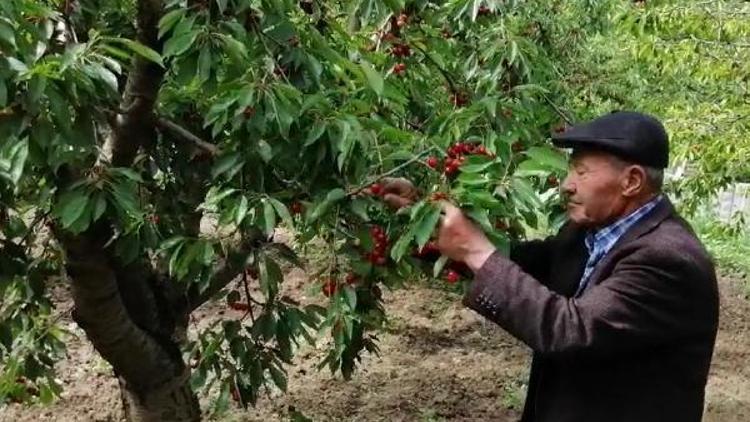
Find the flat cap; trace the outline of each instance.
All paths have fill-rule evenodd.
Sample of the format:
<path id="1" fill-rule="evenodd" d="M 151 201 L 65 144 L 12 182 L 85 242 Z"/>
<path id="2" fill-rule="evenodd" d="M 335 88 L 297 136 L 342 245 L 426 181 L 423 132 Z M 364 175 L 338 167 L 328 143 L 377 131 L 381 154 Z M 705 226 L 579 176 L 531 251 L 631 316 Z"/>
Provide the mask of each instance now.
<path id="1" fill-rule="evenodd" d="M 649 115 L 637 112 L 627 111 L 617 111 L 584 123 L 573 126 L 562 132 L 553 135 L 552 143 L 558 147 L 578 149 L 583 148 L 599 149 L 610 153 L 631 162 L 661 169 L 667 167 L 669 158 L 668 135 L 663 125 L 655 118 Z"/>

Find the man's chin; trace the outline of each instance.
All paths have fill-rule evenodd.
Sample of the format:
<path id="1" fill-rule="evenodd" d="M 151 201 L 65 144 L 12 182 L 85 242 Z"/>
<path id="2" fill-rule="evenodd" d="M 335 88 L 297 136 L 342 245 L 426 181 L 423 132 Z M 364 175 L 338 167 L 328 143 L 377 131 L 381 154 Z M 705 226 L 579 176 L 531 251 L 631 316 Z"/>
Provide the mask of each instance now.
<path id="1" fill-rule="evenodd" d="M 581 211 L 579 207 L 575 206 L 570 206 L 569 204 L 567 213 L 568 215 L 568 220 L 576 225 L 584 227 L 588 227 L 592 225 L 592 221 L 584 215 Z"/>

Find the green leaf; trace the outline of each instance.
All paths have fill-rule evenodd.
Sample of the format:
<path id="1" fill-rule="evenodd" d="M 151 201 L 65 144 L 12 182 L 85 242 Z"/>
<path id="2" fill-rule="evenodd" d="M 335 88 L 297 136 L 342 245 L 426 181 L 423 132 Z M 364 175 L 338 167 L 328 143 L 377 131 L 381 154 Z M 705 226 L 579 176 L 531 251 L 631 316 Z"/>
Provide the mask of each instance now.
<path id="1" fill-rule="evenodd" d="M 17 48 L 16 44 L 15 35 L 15 31 L 12 26 L 4 21 L 0 20 L 0 40 L 4 41 L 13 47 L 14 49 Z"/>
<path id="2" fill-rule="evenodd" d="M 130 168 L 124 167 L 114 167 L 110 169 L 110 172 L 117 175 L 133 181 L 138 183 L 142 183 L 144 182 L 141 176 L 137 172 Z"/>
<path id="3" fill-rule="evenodd" d="M 221 34 L 219 36 L 222 40 L 224 44 L 225 50 L 230 57 L 238 64 L 242 63 L 246 61 L 248 56 L 248 51 L 244 44 L 233 37 Z"/>
<path id="4" fill-rule="evenodd" d="M 108 69 L 102 65 L 97 63 L 88 65 L 88 67 L 95 76 L 101 81 L 105 84 L 107 88 L 114 92 L 118 92 L 118 81 L 116 75 Z"/>
<path id="5" fill-rule="evenodd" d="M 28 69 L 28 68 L 25 63 L 24 63 L 20 61 L 14 57 L 6 57 L 7 62 L 11 70 L 13 70 L 17 72 L 18 73 L 24 73 L 29 70 Z"/>
<path id="6" fill-rule="evenodd" d="M 7 94 L 8 96 L 7 86 L 4 80 L 0 79 L 0 108 L 8 106 L 7 105 Z"/>
<path id="7" fill-rule="evenodd" d="M 553 170 L 566 171 L 568 168 L 568 164 L 565 155 L 548 147 L 531 147 L 525 154 L 533 160 L 540 164 Z"/>
<path id="8" fill-rule="evenodd" d="M 522 208 L 529 210 L 534 210 L 542 207 L 542 203 L 532 186 L 529 182 L 521 178 L 515 177 L 511 181 L 513 196 L 519 202 Z"/>
<path id="9" fill-rule="evenodd" d="M 263 256 L 263 259 L 260 260 L 259 270 L 260 274 L 260 285 L 261 289 L 269 301 L 273 300 L 277 293 L 279 284 L 283 281 L 283 276 L 280 268 L 274 260 L 267 256 Z"/>
<path id="10" fill-rule="evenodd" d="M 308 133 L 308 135 L 305 141 L 304 146 L 305 147 L 309 146 L 315 143 L 321 136 L 325 131 L 327 127 L 327 123 L 323 120 L 317 120 L 313 125 L 312 129 Z"/>
<path id="11" fill-rule="evenodd" d="M 441 215 L 441 210 L 439 207 L 431 206 L 429 210 L 418 223 L 415 232 L 415 238 L 419 248 L 421 249 L 428 241 L 436 227 Z"/>
<path id="12" fill-rule="evenodd" d="M 11 147 L 10 152 L 10 177 L 13 183 L 17 184 L 21 178 L 28 154 L 29 145 L 27 139 L 18 142 Z"/>
<path id="13" fill-rule="evenodd" d="M 123 45 L 134 53 L 146 59 L 159 65 L 159 66 L 164 67 L 162 56 L 154 50 L 136 41 L 124 38 L 105 38 L 107 40 L 123 44 Z"/>
<path id="14" fill-rule="evenodd" d="M 92 222 L 96 221 L 102 216 L 106 209 L 107 203 L 105 195 L 99 194 L 97 197 L 95 206 L 92 218 Z"/>
<path id="15" fill-rule="evenodd" d="M 344 289 L 344 297 L 348 306 L 352 311 L 356 310 L 357 300 L 357 296 L 355 288 L 351 286 L 346 286 Z"/>
<path id="16" fill-rule="evenodd" d="M 436 261 L 433 266 L 433 276 L 434 278 L 438 278 L 442 272 L 449 258 L 445 255 L 441 255 Z"/>
<path id="17" fill-rule="evenodd" d="M 272 364 L 268 366 L 269 372 L 274 383 L 279 389 L 285 392 L 287 389 L 287 381 L 286 376 L 282 370 Z"/>
<path id="18" fill-rule="evenodd" d="M 362 62 L 361 65 L 365 75 L 368 83 L 370 87 L 378 96 L 382 96 L 384 87 L 384 81 L 381 74 L 373 68 L 370 64 L 366 62 Z"/>
<path id="19" fill-rule="evenodd" d="M 269 197 L 268 199 L 276 211 L 277 215 L 284 221 L 284 223 L 291 227 L 294 225 L 293 220 L 286 206 L 275 198 Z"/>
<path id="20" fill-rule="evenodd" d="M 340 188 L 336 188 L 330 191 L 329 191 L 324 200 L 316 206 L 314 210 L 310 214 L 308 218 L 308 222 L 312 223 L 323 215 L 337 202 L 346 197 L 346 192 Z"/>
<path id="21" fill-rule="evenodd" d="M 276 223 L 276 213 L 273 206 L 267 199 L 262 199 L 263 207 L 264 224 L 265 224 L 264 230 L 266 235 L 270 236 L 273 234 Z"/>
<path id="22" fill-rule="evenodd" d="M 77 190 L 78 191 L 69 192 L 61 196 L 60 202 L 58 204 L 55 214 L 60 220 L 63 227 L 67 229 L 81 217 L 89 201 L 88 196 L 83 191 Z"/>
<path id="23" fill-rule="evenodd" d="M 163 53 L 164 57 L 179 56 L 190 48 L 195 41 L 199 33 L 200 32 L 196 30 L 185 33 L 176 35 L 168 39 L 164 44 Z"/>
<path id="24" fill-rule="evenodd" d="M 158 27 L 159 29 L 158 38 L 162 38 L 164 34 L 177 24 L 178 21 L 184 16 L 187 11 L 187 8 L 179 8 L 167 13 L 159 20 Z"/>
<path id="25" fill-rule="evenodd" d="M 211 170 L 211 174 L 214 179 L 238 165 L 238 162 L 241 166 L 241 155 L 237 152 L 223 154 L 215 163 Z"/>
<path id="26" fill-rule="evenodd" d="M 247 215 L 249 206 L 247 197 L 243 195 L 240 199 L 239 203 L 236 210 L 235 219 L 235 223 L 238 227 Z"/>

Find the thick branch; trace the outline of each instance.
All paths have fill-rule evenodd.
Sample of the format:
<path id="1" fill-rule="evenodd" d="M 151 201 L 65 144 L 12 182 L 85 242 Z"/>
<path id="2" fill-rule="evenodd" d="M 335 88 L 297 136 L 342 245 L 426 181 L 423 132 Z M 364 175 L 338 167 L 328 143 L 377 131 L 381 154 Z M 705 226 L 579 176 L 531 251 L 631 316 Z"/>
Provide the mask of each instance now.
<path id="1" fill-rule="evenodd" d="M 209 284 L 205 290 L 201 292 L 195 287 L 190 288 L 187 295 L 188 309 L 191 312 L 196 309 L 209 300 L 220 291 L 239 276 L 245 269 L 247 256 L 253 250 L 252 246 L 245 244 L 245 245 L 230 253 L 216 265 Z"/>
<path id="2" fill-rule="evenodd" d="M 137 326 L 130 317 L 122 301 L 113 267 L 101 245 L 91 243 L 82 238 L 65 238 L 66 254 L 66 269 L 72 281 L 75 306 L 74 316 L 76 321 L 84 330 L 96 349 L 113 367 L 117 374 L 123 377 L 134 390 L 142 394 L 161 387 L 184 371 L 184 366 L 180 359 L 176 359 L 153 337 Z"/>
<path id="3" fill-rule="evenodd" d="M 129 166 L 137 152 L 139 147 L 153 143 L 155 138 L 153 110 L 154 106 L 164 74 L 164 69 L 155 63 L 137 55 L 133 62 L 133 68 L 128 78 L 122 102 L 120 109 L 128 111 L 117 116 L 112 141 L 112 163 L 116 166 Z M 137 41 L 157 51 L 161 51 L 161 44 L 158 38 L 158 22 L 162 15 L 163 9 L 162 0 L 139 0 L 137 5 L 138 9 L 137 18 Z"/>

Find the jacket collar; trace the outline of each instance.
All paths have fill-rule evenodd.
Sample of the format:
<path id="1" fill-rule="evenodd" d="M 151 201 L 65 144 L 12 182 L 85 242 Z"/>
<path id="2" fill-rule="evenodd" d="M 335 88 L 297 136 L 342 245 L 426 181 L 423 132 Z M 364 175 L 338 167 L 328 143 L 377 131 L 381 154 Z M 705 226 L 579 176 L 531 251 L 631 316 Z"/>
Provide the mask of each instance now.
<path id="1" fill-rule="evenodd" d="M 603 269 L 608 267 L 610 262 L 616 254 L 615 252 L 626 244 L 647 234 L 654 230 L 660 223 L 674 214 L 674 207 L 668 197 L 662 193 L 662 198 L 652 211 L 623 234 L 610 250 L 605 257 L 601 259 L 590 276 L 590 285 L 597 284 L 600 280 L 601 273 Z"/>

